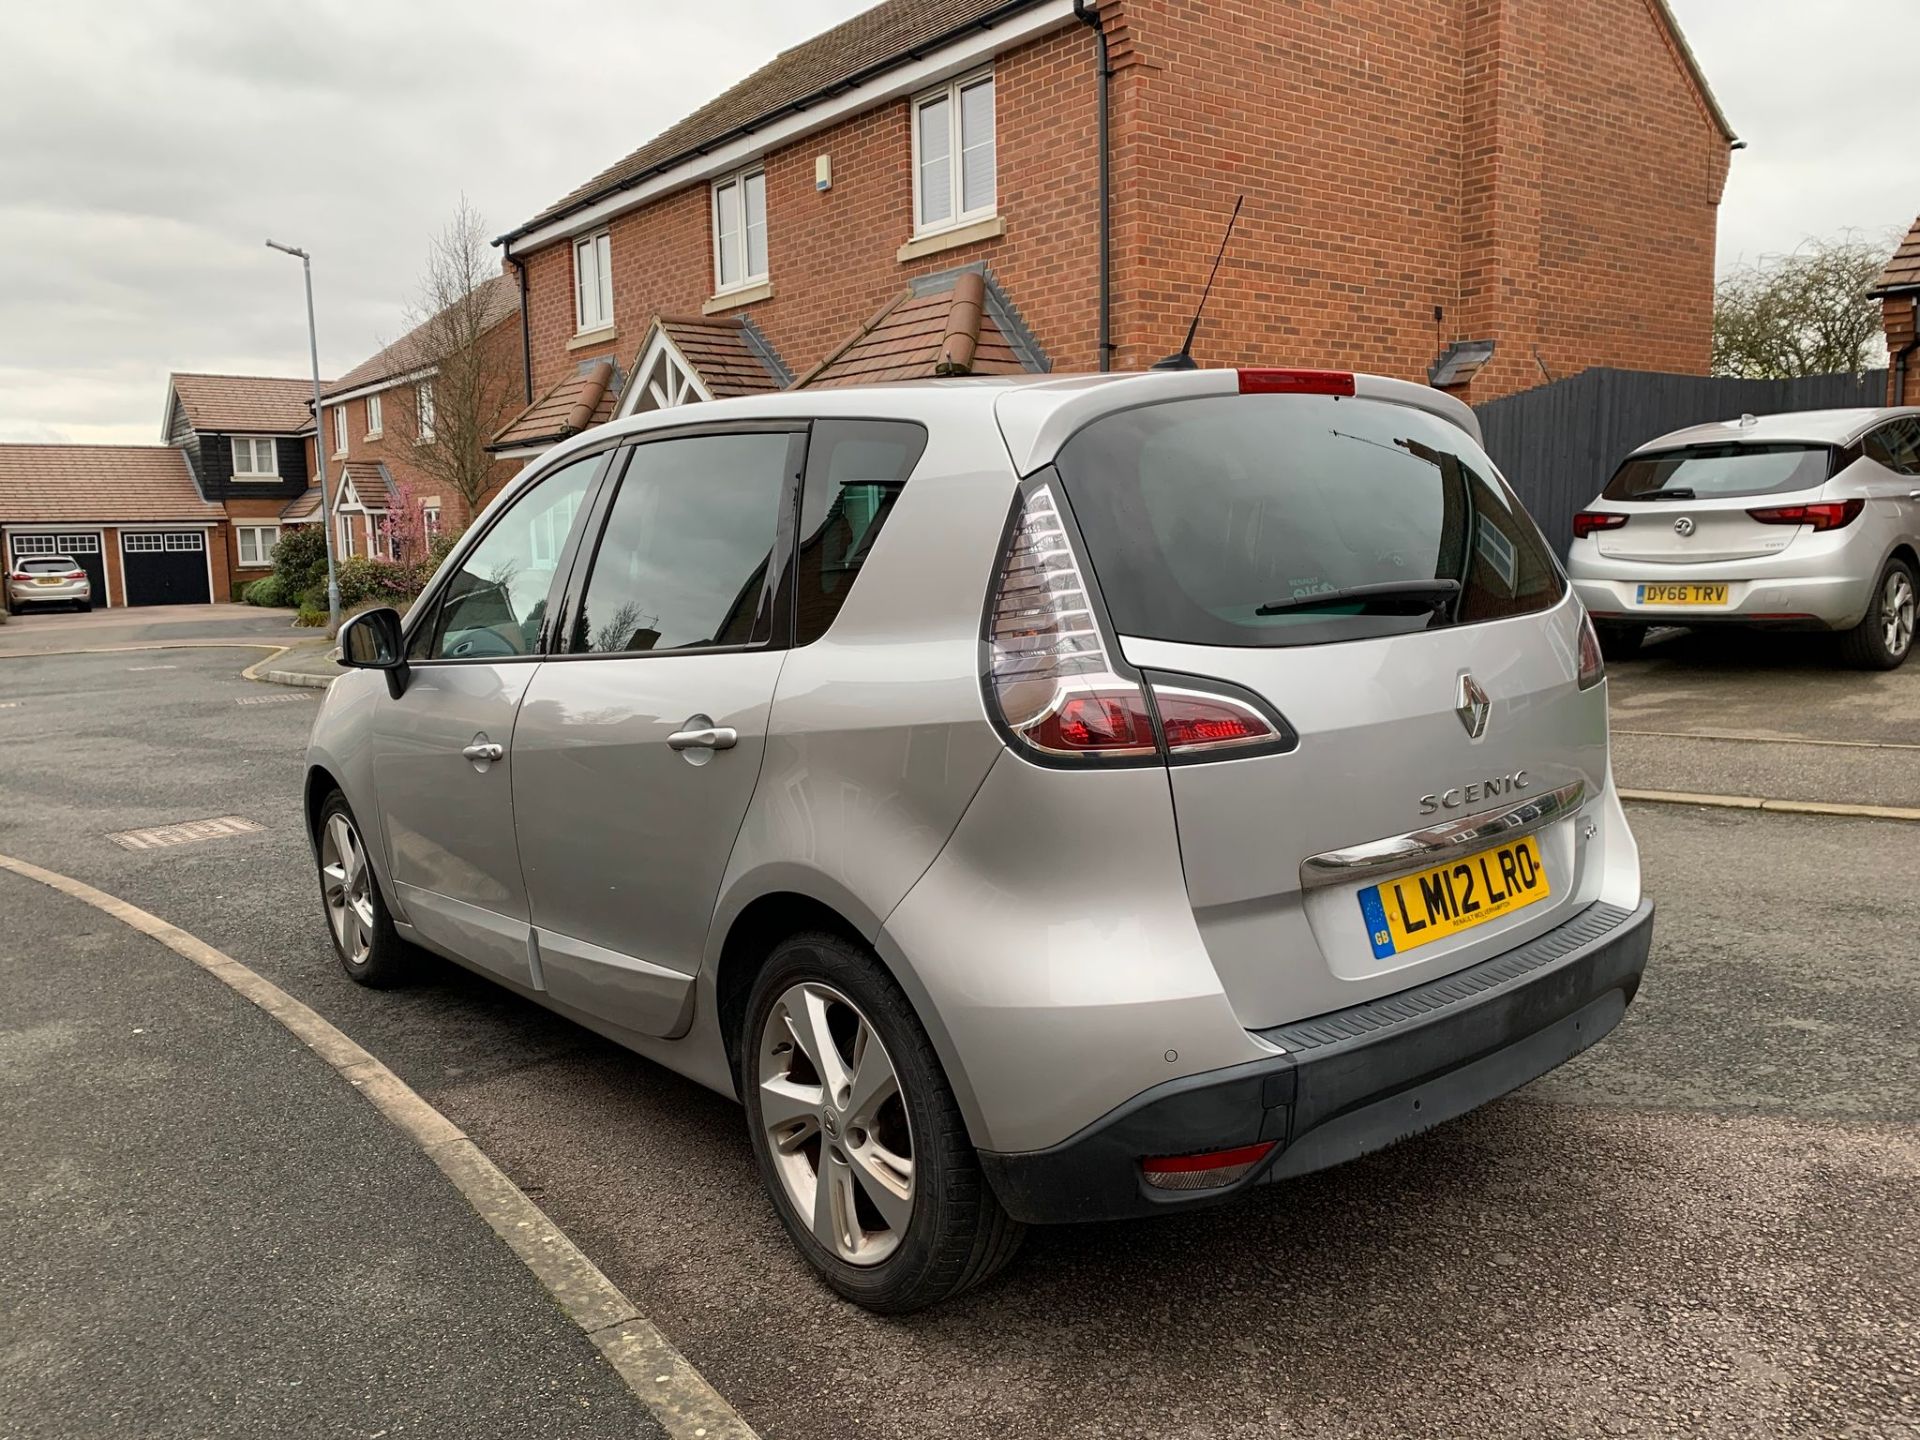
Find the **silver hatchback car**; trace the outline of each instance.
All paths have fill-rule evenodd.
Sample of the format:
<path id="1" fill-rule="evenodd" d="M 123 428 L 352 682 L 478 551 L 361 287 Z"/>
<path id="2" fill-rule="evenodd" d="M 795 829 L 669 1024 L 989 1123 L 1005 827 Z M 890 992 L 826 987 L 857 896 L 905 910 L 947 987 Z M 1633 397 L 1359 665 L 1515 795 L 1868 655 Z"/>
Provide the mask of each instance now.
<path id="1" fill-rule="evenodd" d="M 741 1102 L 771 1202 L 805 1258 L 843 1295 L 880 1312 L 925 1307 L 993 1274 L 1030 1223 L 1169 1214 L 1338 1163 L 1445 1121 L 1533 1079 L 1604 1037 L 1636 994 L 1652 934 L 1635 848 L 1610 776 L 1603 662 L 1589 623 L 1550 551 L 1482 450 L 1471 411 L 1425 386 L 1338 372 L 1250 370 L 921 383 L 779 394 L 659 412 L 593 430 L 544 457 L 488 507 L 407 617 L 370 611 L 342 630 L 343 663 L 310 739 L 306 810 L 332 935 L 348 975 L 371 986 L 401 979 L 416 941 Z"/>
<path id="2" fill-rule="evenodd" d="M 17 558 L 7 571 L 7 608 L 16 615 L 32 605 L 65 605 L 84 612 L 92 609 L 91 579 L 76 559 L 68 555 L 40 554 Z"/>
<path id="3" fill-rule="evenodd" d="M 1837 632 L 1842 658 L 1860 668 L 1890 670 L 1908 659 L 1915 635 L 1916 576 L 1920 574 L 1920 408 L 1836 410 L 1782 414 L 1693 427 L 1654 439 L 1628 456 L 1590 509 L 1576 516 L 1568 569 L 1610 656 L 1637 651 L 1649 625 L 1734 625 Z"/>

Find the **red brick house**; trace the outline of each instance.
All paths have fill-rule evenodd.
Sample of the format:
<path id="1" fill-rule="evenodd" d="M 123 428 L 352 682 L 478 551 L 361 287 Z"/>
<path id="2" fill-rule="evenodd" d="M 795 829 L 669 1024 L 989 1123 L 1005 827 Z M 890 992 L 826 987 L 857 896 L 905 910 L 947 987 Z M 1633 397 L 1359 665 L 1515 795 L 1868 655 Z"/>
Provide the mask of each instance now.
<path id="1" fill-rule="evenodd" d="M 463 528 L 470 518 L 465 501 L 423 464 L 422 447 L 435 443 L 434 367 L 420 358 L 432 345 L 422 338 L 430 319 L 324 387 L 320 441 L 328 446 L 326 469 L 335 519 L 336 555 L 392 558 L 391 516 L 404 495 L 411 495 L 421 533 Z M 493 391 L 486 433 L 523 404 L 526 392 L 517 286 L 503 274 L 486 281 L 477 292 L 480 360 Z M 516 471 L 513 462 L 495 462 L 481 504 Z M 317 511 L 318 495 L 305 503 Z"/>
<path id="2" fill-rule="evenodd" d="M 975 355 L 1029 369 L 1140 368 L 1179 346 L 1236 195 L 1247 200 L 1195 351 L 1201 362 L 1356 367 L 1447 384 L 1474 401 L 1598 365 L 1703 373 L 1709 361 L 1715 221 L 1733 137 L 1663 0 L 1374 0 L 1251 0 L 1229 6 L 1155 0 L 892 0 L 792 49 L 500 239 L 523 278 L 532 403 L 494 442 L 518 457 L 621 411 L 828 378 L 832 358 L 892 327 L 979 318 Z M 916 332 L 895 373 L 966 373 L 966 366 Z M 978 305 L 963 304 L 953 285 L 971 272 L 984 282 Z"/>
<path id="3" fill-rule="evenodd" d="M 1868 295 L 1881 300 L 1883 325 L 1889 356 L 1888 404 L 1893 405 L 1920 405 L 1920 218 L 1916 220 Z"/>

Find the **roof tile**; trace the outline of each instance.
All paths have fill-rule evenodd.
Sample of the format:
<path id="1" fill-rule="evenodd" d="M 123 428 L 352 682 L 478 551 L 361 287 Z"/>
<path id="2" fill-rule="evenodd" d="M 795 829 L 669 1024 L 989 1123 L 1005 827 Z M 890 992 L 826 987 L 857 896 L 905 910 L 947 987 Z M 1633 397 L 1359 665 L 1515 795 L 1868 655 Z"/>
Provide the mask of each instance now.
<path id="1" fill-rule="evenodd" d="M 611 382 L 615 366 L 611 360 L 600 360 L 556 383 L 512 419 L 488 443 L 491 451 L 554 443 L 612 418 L 616 399 Z"/>
<path id="2" fill-rule="evenodd" d="M 201 499 L 182 450 L 171 446 L 0 444 L 0 524 L 67 522 L 219 521 L 225 518 L 223 509 Z"/>
<path id="3" fill-rule="evenodd" d="M 323 398 L 347 392 L 404 374 L 417 367 L 418 336 L 433 322 L 429 319 L 416 326 L 404 335 L 323 388 Z M 481 325 L 483 330 L 489 330 L 519 311 L 519 291 L 509 276 L 502 274 L 488 279 L 479 287 L 483 306 Z"/>
<path id="4" fill-rule="evenodd" d="M 1002 375 L 1027 373 L 1028 367 L 991 312 L 1003 302 L 978 273 L 963 271 L 947 280 L 946 287 L 920 295 L 906 289 L 847 342 L 791 388 L 830 387 L 932 378 L 939 375 Z"/>
<path id="5" fill-rule="evenodd" d="M 294 434 L 309 426 L 313 387 L 312 379 L 219 375 L 180 372 L 170 376 L 172 388 L 184 408 L 190 425 L 200 432 Z"/>
<path id="6" fill-rule="evenodd" d="M 1873 296 L 1920 287 L 1920 218 L 1918 218 L 1869 292 Z"/>

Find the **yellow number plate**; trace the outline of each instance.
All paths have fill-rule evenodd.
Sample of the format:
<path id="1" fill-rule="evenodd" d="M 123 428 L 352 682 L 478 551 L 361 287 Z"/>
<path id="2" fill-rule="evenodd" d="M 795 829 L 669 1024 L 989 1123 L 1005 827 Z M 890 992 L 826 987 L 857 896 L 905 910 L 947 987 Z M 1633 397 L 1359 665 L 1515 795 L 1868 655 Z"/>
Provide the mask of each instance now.
<path id="1" fill-rule="evenodd" d="M 1669 605 L 1692 606 L 1725 605 L 1728 601 L 1728 586 L 1724 583 L 1644 583 L 1637 586 L 1637 603 L 1644 605 Z"/>
<path id="2" fill-rule="evenodd" d="M 1490 848 L 1446 865 L 1363 889 L 1358 896 L 1375 956 L 1382 959 L 1452 935 L 1546 898 L 1551 890 L 1535 839 L 1527 837 Z"/>

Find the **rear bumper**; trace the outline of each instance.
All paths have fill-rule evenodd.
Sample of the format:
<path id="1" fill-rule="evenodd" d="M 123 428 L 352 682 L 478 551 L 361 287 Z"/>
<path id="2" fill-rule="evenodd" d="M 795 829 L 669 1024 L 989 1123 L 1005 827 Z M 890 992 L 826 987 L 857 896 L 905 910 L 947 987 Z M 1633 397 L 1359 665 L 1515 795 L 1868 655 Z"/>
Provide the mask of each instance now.
<path id="1" fill-rule="evenodd" d="M 1637 991 L 1651 943 L 1653 905 L 1645 899 L 1634 911 L 1598 903 L 1532 942 L 1439 981 L 1342 1012 L 1259 1032 L 1260 1038 L 1285 1052 L 1270 1059 L 1175 1080 L 1139 1095 L 1063 1143 L 1045 1150 L 1019 1153 L 981 1152 L 982 1163 L 1000 1201 L 1017 1220 L 1040 1223 L 1135 1217 L 1221 1202 L 1260 1184 L 1336 1165 L 1442 1123 L 1523 1085 L 1595 1043 L 1612 1029 Z M 1232 1185 L 1197 1191 L 1157 1190 L 1141 1180 L 1141 1158 L 1233 1149 L 1264 1141 L 1276 1147 L 1254 1171 Z"/>
<path id="2" fill-rule="evenodd" d="M 1723 562 L 1661 563 L 1599 556 L 1592 540 L 1575 542 L 1568 565 L 1574 591 L 1596 621 L 1695 626 L 1716 623 L 1796 625 L 1800 628 L 1850 628 L 1865 614 L 1882 559 L 1879 538 L 1868 535 L 1863 526 L 1828 535 L 1800 537 L 1778 555 Z M 1638 598 L 1641 583 L 1722 582 L 1728 586 L 1728 602 L 1722 606 L 1643 605 Z"/>
<path id="3" fill-rule="evenodd" d="M 73 582 L 55 586 L 19 585 L 9 583 L 8 595 L 15 604 L 67 604 L 90 600 L 90 582 Z"/>

